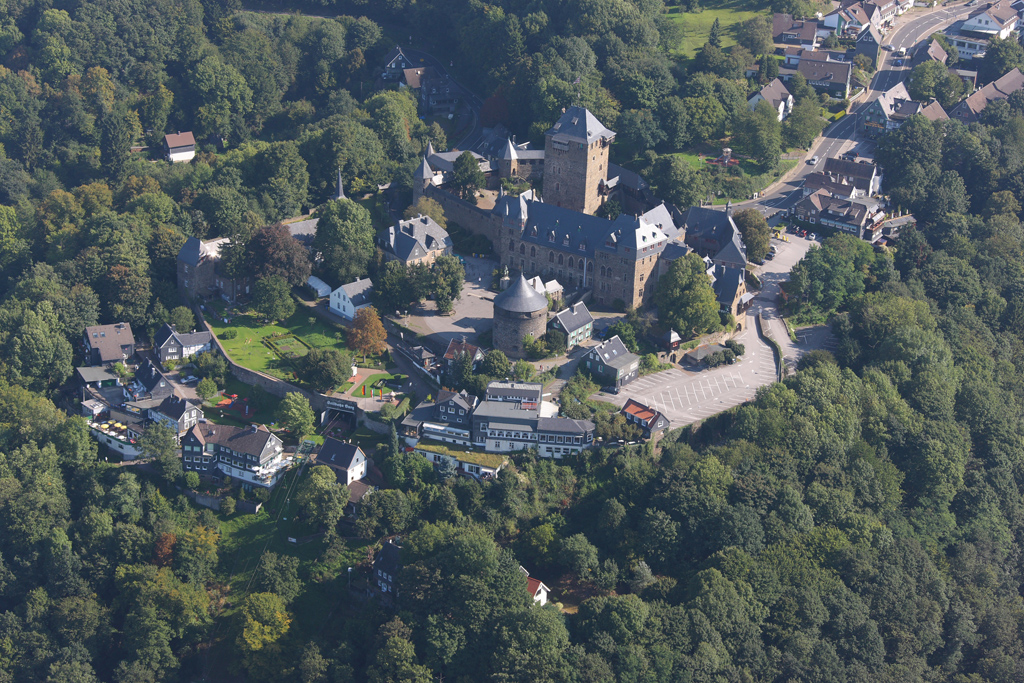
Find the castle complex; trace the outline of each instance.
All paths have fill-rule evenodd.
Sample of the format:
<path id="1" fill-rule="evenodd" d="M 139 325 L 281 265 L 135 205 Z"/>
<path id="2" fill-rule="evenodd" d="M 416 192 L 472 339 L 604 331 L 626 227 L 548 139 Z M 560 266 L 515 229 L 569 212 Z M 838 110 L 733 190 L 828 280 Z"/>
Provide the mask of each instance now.
<path id="1" fill-rule="evenodd" d="M 673 253 L 689 250 L 683 227 L 690 214 L 654 200 L 645 181 L 638 175 L 609 162 L 609 148 L 616 135 L 587 110 L 576 106 L 568 108 L 545 136 L 544 150 L 528 144 L 517 144 L 507 137 L 489 157 L 473 153 L 483 172 L 496 183 L 505 178 L 536 180 L 541 177 L 542 194 L 531 190 L 513 198 L 500 190 L 494 208 L 486 211 L 444 190 L 459 152 L 436 153 L 431 146 L 414 176 L 414 200 L 427 195 L 442 204 L 450 220 L 491 239 L 501 264 L 515 274 L 556 280 L 568 290 L 592 290 L 592 301 L 598 305 L 639 308 L 650 301 L 659 273 L 658 263 L 666 247 L 673 246 Z M 720 229 L 708 231 L 709 237 L 693 247 L 702 255 L 714 256 L 721 250 L 741 243 L 737 229 L 728 212 L 708 211 Z M 606 201 L 615 199 L 623 211 L 613 221 L 594 215 Z"/>

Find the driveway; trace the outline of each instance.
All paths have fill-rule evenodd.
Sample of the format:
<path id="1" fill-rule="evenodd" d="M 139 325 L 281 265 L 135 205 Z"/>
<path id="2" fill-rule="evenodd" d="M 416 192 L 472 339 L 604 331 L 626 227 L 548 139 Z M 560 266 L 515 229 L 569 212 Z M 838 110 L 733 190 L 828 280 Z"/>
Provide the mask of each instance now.
<path id="1" fill-rule="evenodd" d="M 594 398 L 621 406 L 631 398 L 658 409 L 668 418 L 673 428 L 683 426 L 711 416 L 752 399 L 759 387 L 776 382 L 777 370 L 772 349 L 756 332 L 752 317 L 748 317 L 745 329 L 735 339 L 746 346 L 744 355 L 734 364 L 698 371 L 672 369 L 642 377 L 627 385 L 616 395 L 599 392 Z"/>
<path id="2" fill-rule="evenodd" d="M 475 343 L 480 333 L 492 328 L 493 310 L 493 300 L 497 293 L 489 289 L 493 271 L 498 266 L 497 261 L 481 258 L 465 257 L 466 281 L 463 286 L 461 299 L 455 302 L 453 315 L 441 315 L 437 313 L 435 302 L 426 301 L 418 310 L 411 312 L 404 324 L 422 334 L 430 335 L 438 348 L 445 348 L 450 340 L 465 336 L 467 340 Z"/>

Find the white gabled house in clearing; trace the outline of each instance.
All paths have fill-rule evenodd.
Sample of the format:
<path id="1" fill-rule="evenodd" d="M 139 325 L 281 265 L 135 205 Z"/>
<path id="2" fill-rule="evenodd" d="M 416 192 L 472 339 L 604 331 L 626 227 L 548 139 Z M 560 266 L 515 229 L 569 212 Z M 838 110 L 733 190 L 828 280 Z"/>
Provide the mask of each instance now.
<path id="1" fill-rule="evenodd" d="M 369 278 L 364 278 L 337 288 L 330 293 L 330 310 L 348 320 L 353 320 L 358 311 L 371 305 L 370 296 L 373 284 Z"/>

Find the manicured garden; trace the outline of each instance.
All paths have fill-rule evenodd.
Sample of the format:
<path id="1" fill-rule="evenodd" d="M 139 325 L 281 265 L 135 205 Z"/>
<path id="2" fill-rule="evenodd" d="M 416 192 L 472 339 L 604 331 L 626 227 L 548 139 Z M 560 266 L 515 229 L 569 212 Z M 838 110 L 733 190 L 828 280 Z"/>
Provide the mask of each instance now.
<path id="1" fill-rule="evenodd" d="M 393 389 L 387 386 L 387 383 L 403 382 L 408 379 L 408 375 L 396 374 L 391 374 L 386 372 L 372 375 L 363 381 L 352 394 L 355 396 L 369 396 L 381 394 L 386 395 L 393 393 Z"/>
<path id="2" fill-rule="evenodd" d="M 280 322 L 265 324 L 255 313 L 231 311 L 220 302 L 206 303 L 206 318 L 226 351 L 233 361 L 247 368 L 290 382 L 298 382 L 297 374 L 301 360 L 311 349 L 334 348 L 345 353 L 351 353 L 345 342 L 345 333 L 342 327 L 317 317 L 306 307 L 300 305 L 290 318 Z M 375 363 L 378 359 L 370 357 L 367 362 Z"/>

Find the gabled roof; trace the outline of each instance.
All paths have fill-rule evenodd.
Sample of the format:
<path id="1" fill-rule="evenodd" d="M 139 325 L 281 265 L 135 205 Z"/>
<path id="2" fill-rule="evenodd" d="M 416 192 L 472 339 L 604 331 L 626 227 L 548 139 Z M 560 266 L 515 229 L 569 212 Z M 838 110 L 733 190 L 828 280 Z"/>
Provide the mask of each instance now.
<path id="1" fill-rule="evenodd" d="M 827 173 L 832 173 L 844 176 L 869 180 L 876 176 L 876 166 L 872 163 L 839 158 L 829 158 L 825 160 L 824 171 Z"/>
<path id="2" fill-rule="evenodd" d="M 374 569 L 379 569 L 393 576 L 397 574 L 401 567 L 401 548 L 394 541 L 389 540 L 374 557 L 373 564 Z"/>
<path id="3" fill-rule="evenodd" d="M 595 425 L 592 421 L 586 420 L 579 420 L 561 417 L 538 417 L 536 431 L 555 432 L 577 435 L 582 435 L 595 429 Z"/>
<path id="4" fill-rule="evenodd" d="M 130 324 L 126 322 L 112 324 L 93 326 L 85 328 L 85 336 L 91 348 L 98 350 L 101 362 L 119 361 L 123 360 L 122 346 L 134 345 L 135 341 Z"/>
<path id="5" fill-rule="evenodd" d="M 472 410 L 478 402 L 477 397 L 469 394 L 466 390 L 455 392 L 450 390 L 442 389 L 438 394 L 437 400 L 435 401 L 435 405 L 439 405 L 443 403 L 451 402 L 468 412 Z"/>
<path id="6" fill-rule="evenodd" d="M 176 421 L 181 419 L 185 412 L 190 409 L 200 407 L 186 399 L 173 395 L 163 398 L 160 404 L 153 410 Z"/>
<path id="7" fill-rule="evenodd" d="M 651 209 L 641 216 L 648 223 L 658 228 L 670 241 L 674 240 L 678 237 L 680 230 L 675 224 L 671 212 L 663 201 L 659 205 Z"/>
<path id="8" fill-rule="evenodd" d="M 346 470 L 350 468 L 357 456 L 362 456 L 365 461 L 365 456 L 358 446 L 340 441 L 331 437 L 325 437 L 323 445 L 321 446 L 316 459 L 317 464 L 321 464 L 335 466 Z"/>
<path id="9" fill-rule="evenodd" d="M 332 291 L 330 286 L 317 276 L 311 275 L 307 280 L 306 284 L 314 290 L 318 296 L 329 296 Z"/>
<path id="10" fill-rule="evenodd" d="M 202 254 L 202 243 L 197 237 L 188 237 L 186 241 L 179 251 L 177 259 L 192 266 L 198 265 Z"/>
<path id="11" fill-rule="evenodd" d="M 134 375 L 136 381 L 146 389 L 150 393 L 163 382 L 167 385 L 167 381 L 163 374 L 160 372 L 150 359 L 146 358 L 140 364 Z"/>
<path id="12" fill-rule="evenodd" d="M 1018 68 L 1014 69 L 998 79 L 984 86 L 973 93 L 955 107 L 951 112 L 955 117 L 963 120 L 972 121 L 993 101 L 1001 99 L 1006 99 L 1014 92 L 1024 88 L 1024 76 Z"/>
<path id="13" fill-rule="evenodd" d="M 416 67 L 404 69 L 403 76 L 405 82 L 407 86 L 414 89 L 418 89 L 421 87 L 423 80 L 428 79 L 434 76 L 434 68 L 427 66 L 425 67 Z"/>
<path id="14" fill-rule="evenodd" d="M 639 359 L 639 356 L 628 351 L 621 339 L 616 335 L 608 340 L 597 346 L 592 348 L 588 355 L 593 355 L 606 365 L 617 368 L 624 367 Z"/>
<path id="15" fill-rule="evenodd" d="M 167 134 L 164 138 L 165 145 L 170 149 L 195 145 L 195 139 L 192 132 L 188 131 L 183 133 Z"/>
<path id="16" fill-rule="evenodd" d="M 913 57 L 912 64 L 914 66 L 927 61 L 937 61 L 945 65 L 948 55 L 938 40 L 933 39 L 930 41 L 920 44 Z"/>
<path id="17" fill-rule="evenodd" d="M 1011 4 L 1002 0 L 988 6 L 976 10 L 969 15 L 970 19 L 985 15 L 997 23 L 1000 28 L 1004 28 L 1019 18 L 1018 12 L 1009 5 Z"/>
<path id="18" fill-rule="evenodd" d="M 853 63 L 849 62 L 834 61 L 828 58 L 828 53 L 816 51 L 811 53 L 806 52 L 802 55 L 798 67 L 798 72 L 804 75 L 809 82 L 827 82 L 844 85 L 849 84 Z"/>
<path id="19" fill-rule="evenodd" d="M 570 106 L 561 116 L 551 129 L 547 131 L 546 135 L 551 136 L 555 141 L 578 142 L 583 142 L 589 145 L 599 139 L 611 140 L 615 137 L 615 133 L 606 128 L 588 109 L 578 106 Z"/>
<path id="20" fill-rule="evenodd" d="M 723 268 L 716 268 L 716 280 L 714 286 L 717 301 L 721 304 L 725 304 L 731 306 L 735 301 L 739 290 L 744 281 L 744 271 L 740 269 L 727 267 Z"/>
<path id="21" fill-rule="evenodd" d="M 411 219 L 399 221 L 396 225 L 391 226 L 378 233 L 378 242 L 383 249 L 393 254 L 401 260 L 406 261 L 426 257 L 430 252 L 449 250 L 452 246 L 452 241 L 447 232 L 428 216 L 420 215 Z"/>
<path id="22" fill-rule="evenodd" d="M 745 264 L 747 261 L 745 246 L 739 233 L 737 232 L 732 237 L 712 258 L 713 261 L 724 261 L 730 263 L 741 263 Z"/>
<path id="23" fill-rule="evenodd" d="M 663 417 L 662 413 L 653 408 L 631 398 L 624 404 L 620 412 L 631 415 L 640 420 L 644 420 L 648 421 L 649 426 L 654 426 L 658 419 Z"/>
<path id="24" fill-rule="evenodd" d="M 340 288 L 356 308 L 369 302 L 370 293 L 372 292 L 373 284 L 369 278 L 363 278 L 354 282 L 343 285 Z"/>
<path id="25" fill-rule="evenodd" d="M 203 331 L 184 333 L 178 333 L 173 325 L 165 323 L 157 332 L 154 338 L 154 346 L 161 349 L 168 341 L 173 340 L 183 347 L 202 346 L 208 344 L 212 339 L 212 334 L 207 331 Z"/>
<path id="26" fill-rule="evenodd" d="M 792 96 L 780 78 L 776 78 L 759 90 L 759 95 L 770 104 L 773 108 L 777 110 L 781 104 L 787 103 Z"/>
<path id="27" fill-rule="evenodd" d="M 583 302 L 578 302 L 571 307 L 563 310 L 555 314 L 555 318 L 566 333 L 570 333 L 575 330 L 583 328 L 588 324 L 593 323 L 594 319 Z"/>
<path id="28" fill-rule="evenodd" d="M 400 46 L 396 46 L 384 57 L 384 65 L 389 66 L 393 63 L 400 57 L 407 62 L 411 63 L 408 57 L 405 56 Z"/>
<path id="29" fill-rule="evenodd" d="M 483 352 L 479 347 L 469 343 L 464 338 L 460 340 L 452 339 L 449 343 L 443 358 L 450 361 L 454 360 L 460 355 L 464 353 L 469 355 L 471 359 L 475 361 L 483 356 Z"/>
<path id="30" fill-rule="evenodd" d="M 487 401 L 502 401 L 508 399 L 515 401 L 538 402 L 542 399 L 543 385 L 539 383 L 507 382 L 493 381 L 488 384 L 485 397 Z"/>
<path id="31" fill-rule="evenodd" d="M 506 140 L 506 144 L 503 150 L 502 159 L 509 160 L 516 160 L 518 156 L 517 152 L 510 138 Z"/>
<path id="32" fill-rule="evenodd" d="M 280 440 L 275 436 L 263 425 L 252 425 L 248 427 L 239 427 L 201 422 L 192 427 L 189 433 L 197 437 L 204 443 L 211 443 L 218 444 L 239 453 L 259 457 L 265 451 L 269 444 L 273 444 L 280 448 L 281 444 Z"/>
<path id="33" fill-rule="evenodd" d="M 530 595 L 536 597 L 538 592 L 542 589 L 546 592 L 550 592 L 550 589 L 542 582 L 538 579 L 528 577 L 527 581 L 528 583 L 527 587 Z"/>

